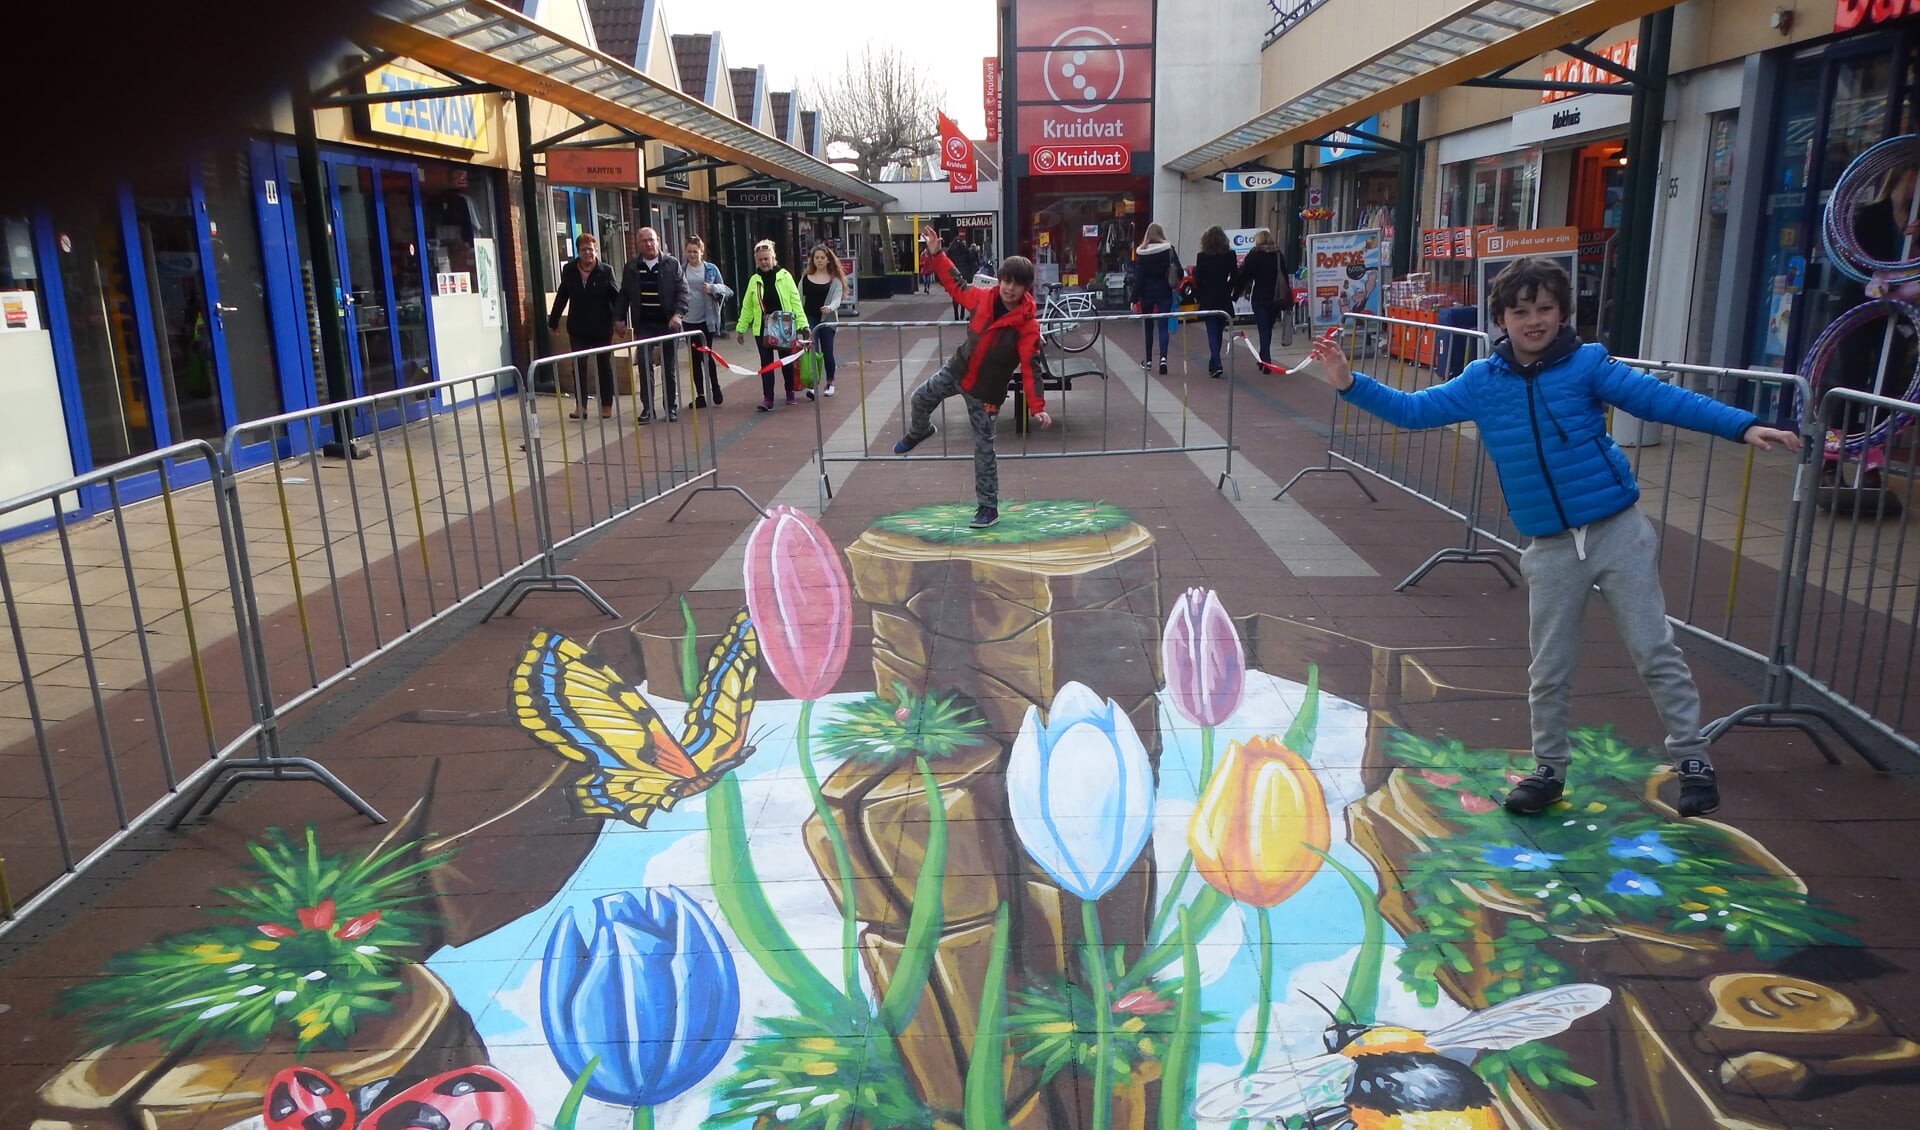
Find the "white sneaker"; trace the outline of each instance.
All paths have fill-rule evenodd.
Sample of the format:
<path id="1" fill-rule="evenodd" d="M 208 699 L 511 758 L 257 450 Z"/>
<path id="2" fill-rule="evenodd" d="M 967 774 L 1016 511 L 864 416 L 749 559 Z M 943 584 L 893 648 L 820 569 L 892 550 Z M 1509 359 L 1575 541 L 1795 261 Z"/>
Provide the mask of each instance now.
<path id="1" fill-rule="evenodd" d="M 833 397 L 836 393 L 835 386 L 830 383 L 823 388 L 823 395 L 827 397 Z"/>

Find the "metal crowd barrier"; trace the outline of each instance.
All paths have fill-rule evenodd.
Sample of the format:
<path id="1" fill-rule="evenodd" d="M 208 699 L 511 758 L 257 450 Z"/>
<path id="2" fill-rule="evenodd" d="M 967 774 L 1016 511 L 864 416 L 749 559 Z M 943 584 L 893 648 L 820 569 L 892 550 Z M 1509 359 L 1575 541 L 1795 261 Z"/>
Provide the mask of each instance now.
<path id="1" fill-rule="evenodd" d="M 1299 470 L 1273 497 L 1283 497 L 1306 477 L 1324 474 L 1347 475 L 1370 501 L 1378 500 L 1358 472 L 1379 478 L 1461 520 L 1461 544 L 1438 550 L 1395 587 L 1396 592 L 1414 585 L 1442 563 L 1484 564 L 1496 570 L 1511 588 L 1518 586 L 1518 566 L 1499 550 L 1482 547 L 1482 509 L 1491 468 L 1481 454 L 1475 428 L 1469 423 L 1442 428 L 1409 430 L 1396 427 L 1336 396 L 1333 400 L 1325 465 Z M 1469 362 L 1489 355 L 1488 335 L 1480 331 L 1371 315 L 1348 314 L 1338 329 L 1339 340 L 1354 369 L 1398 391 L 1410 393 L 1446 381 Z"/>
<path id="2" fill-rule="evenodd" d="M 1042 320 L 1048 370 L 1038 380 L 1053 427 L 1043 432 L 1029 427 L 1020 377 L 1016 377 L 1000 416 L 1010 418 L 1019 443 L 998 442 L 997 453 L 1003 461 L 1222 451 L 1226 462 L 1215 488 L 1240 497 L 1233 471 L 1236 374 L 1240 363 L 1229 325 L 1223 332 L 1222 354 L 1227 400 L 1225 435 L 1217 434 L 1189 408 L 1193 380 L 1207 380 L 1189 343 L 1175 353 L 1170 345 L 1167 376 L 1143 369 L 1126 342 L 1114 342 L 1114 333 L 1160 321 L 1172 322 L 1172 334 L 1203 332 L 1202 319 L 1228 317 L 1220 312 L 1108 315 Z M 963 339 L 965 325 L 951 321 L 865 322 L 837 324 L 838 391 L 860 398 L 854 420 L 829 437 L 816 401 L 816 435 L 821 510 L 834 497 L 829 465 L 921 461 L 971 461 L 971 433 L 962 407 L 948 400 L 935 411 L 936 434 L 907 457 L 892 454 L 893 445 L 904 433 L 913 391 L 945 363 Z M 934 329 L 936 350 L 921 374 L 909 373 L 907 331 Z M 876 373 L 867 355 L 890 337 L 895 363 Z M 1098 337 L 1078 352 L 1058 347 L 1069 331 L 1084 337 L 1093 326 Z"/>
<path id="3" fill-rule="evenodd" d="M 518 398 L 532 479 L 539 485 L 532 495 L 542 539 L 532 575 L 515 576 L 484 617 L 511 614 L 530 592 L 578 592 L 611 618 L 619 614 L 582 579 L 557 572 L 557 551 L 650 504 L 677 493 L 686 493 L 667 521 L 674 522 L 698 493 L 735 493 L 762 516 L 766 511 L 740 487 L 719 482 L 718 433 L 712 409 L 695 405 L 699 388 L 694 384 L 695 331 L 682 331 L 540 358 L 531 365 L 525 394 Z M 616 407 L 603 415 L 596 372 L 599 358 L 625 355 L 633 365 L 633 391 L 615 396 Z M 542 369 L 550 374 L 555 421 L 550 440 L 540 424 Z M 590 411 L 585 400 L 564 392 L 561 365 L 569 366 L 577 389 L 595 394 Z M 665 383 L 665 354 L 672 352 L 677 377 L 671 389 Z"/>
<path id="4" fill-rule="evenodd" d="M 176 798 L 175 792 L 211 779 L 228 758 L 252 746 L 255 756 L 242 764 L 301 769 L 279 757 L 256 639 L 249 629 L 249 589 L 229 511 L 215 491 L 193 488 L 223 475 L 218 451 L 198 439 L 139 456 L 0 503 L 0 518 L 50 521 L 54 542 L 0 544 L 0 597 L 16 673 L 0 660 L 1 745 L 24 770 L 13 775 L 15 803 L 0 824 L 0 931 L 44 903 Z M 79 491 L 104 493 L 102 514 L 77 526 L 68 518 Z M 103 523 L 113 527 L 111 545 L 96 534 Z M 134 493 L 156 495 L 137 504 L 125 500 Z"/>
<path id="5" fill-rule="evenodd" d="M 1835 720 L 1839 712 L 1911 753 L 1920 752 L 1920 685 L 1915 666 L 1920 618 L 1920 548 L 1912 519 L 1916 477 L 1915 425 L 1920 423 L 1920 404 L 1837 387 L 1821 398 L 1818 412 L 1806 412 L 1801 426 L 1807 442 L 1793 485 L 1793 521 L 1766 658 L 1764 698 L 1715 722 L 1708 732 L 1715 737 L 1736 726 L 1795 729 L 1807 734 L 1830 760 L 1837 760 L 1809 719 L 1823 721 L 1879 769 L 1887 762 Z M 1822 422 L 1846 412 L 1867 420 L 1871 443 L 1843 446 L 1830 461 L 1824 456 Z"/>

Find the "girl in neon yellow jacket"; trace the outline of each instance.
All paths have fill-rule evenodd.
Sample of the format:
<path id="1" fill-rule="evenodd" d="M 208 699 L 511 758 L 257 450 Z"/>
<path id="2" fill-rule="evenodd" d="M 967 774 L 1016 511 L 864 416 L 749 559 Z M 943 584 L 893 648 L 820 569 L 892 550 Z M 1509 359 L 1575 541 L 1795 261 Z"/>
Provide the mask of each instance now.
<path id="1" fill-rule="evenodd" d="M 774 408 L 774 368 L 783 372 L 787 405 L 796 403 L 796 376 L 794 363 L 777 364 L 781 349 L 799 348 L 782 342 L 767 330 L 765 314 L 778 310 L 790 312 L 797 330 L 804 335 L 809 328 L 801 295 L 793 277 L 787 270 L 778 266 L 775 245 L 767 239 L 754 246 L 756 271 L 741 290 L 741 310 L 736 326 L 737 340 L 744 342 L 748 334 L 754 335 L 759 351 L 763 397 L 759 410 L 766 413 Z M 769 304 L 765 296 L 770 288 L 774 300 Z"/>

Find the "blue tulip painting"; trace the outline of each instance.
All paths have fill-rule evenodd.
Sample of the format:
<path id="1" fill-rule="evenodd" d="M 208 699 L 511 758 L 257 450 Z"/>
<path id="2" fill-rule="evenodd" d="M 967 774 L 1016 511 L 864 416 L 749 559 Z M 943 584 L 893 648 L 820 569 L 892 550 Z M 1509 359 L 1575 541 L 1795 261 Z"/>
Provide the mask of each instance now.
<path id="1" fill-rule="evenodd" d="M 740 994 L 734 960 L 713 922 L 697 903 L 675 887 L 600 897 L 590 942 L 581 932 L 571 910 L 563 911 L 547 942 L 541 979 L 541 1018 L 550 1048 L 561 1067 L 594 1100 L 635 1109 L 634 1126 L 650 1125 L 650 1108 L 680 1095 L 706 1077 L 726 1054 L 739 1020 Z"/>

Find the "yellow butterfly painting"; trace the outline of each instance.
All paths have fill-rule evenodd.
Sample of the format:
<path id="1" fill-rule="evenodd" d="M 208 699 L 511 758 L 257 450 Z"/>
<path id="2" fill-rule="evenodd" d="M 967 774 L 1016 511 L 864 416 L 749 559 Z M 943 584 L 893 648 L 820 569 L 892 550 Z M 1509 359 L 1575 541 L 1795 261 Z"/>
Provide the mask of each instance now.
<path id="1" fill-rule="evenodd" d="M 617 818 L 643 828 L 656 810 L 670 810 L 680 800 L 709 788 L 726 773 L 743 764 L 753 750 L 746 742 L 746 727 L 753 705 L 759 646 L 747 609 L 741 609 L 714 648 L 690 702 L 681 734 L 676 739 L 641 694 L 578 642 L 543 630 L 533 635 L 513 676 L 513 710 L 520 724 L 542 742 L 586 769 L 572 784 L 572 800 L 581 815 Z"/>

